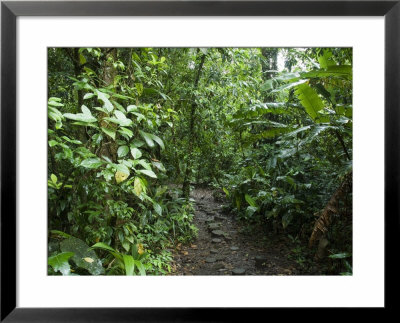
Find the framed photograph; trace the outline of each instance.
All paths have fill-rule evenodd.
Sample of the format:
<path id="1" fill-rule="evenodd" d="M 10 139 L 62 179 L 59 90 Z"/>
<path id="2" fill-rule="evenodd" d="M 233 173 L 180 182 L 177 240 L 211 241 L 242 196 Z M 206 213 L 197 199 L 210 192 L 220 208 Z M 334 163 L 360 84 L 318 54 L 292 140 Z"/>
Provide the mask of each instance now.
<path id="1" fill-rule="evenodd" d="M 400 1 L 259 1 L 2 1 L 1 12 L 1 320 L 6 322 L 35 321 L 73 322 L 164 321 L 235 321 L 238 309 L 247 313 L 274 308 L 393 308 L 389 290 L 398 281 L 390 271 L 397 253 L 395 237 L 398 232 L 399 110 Z"/>

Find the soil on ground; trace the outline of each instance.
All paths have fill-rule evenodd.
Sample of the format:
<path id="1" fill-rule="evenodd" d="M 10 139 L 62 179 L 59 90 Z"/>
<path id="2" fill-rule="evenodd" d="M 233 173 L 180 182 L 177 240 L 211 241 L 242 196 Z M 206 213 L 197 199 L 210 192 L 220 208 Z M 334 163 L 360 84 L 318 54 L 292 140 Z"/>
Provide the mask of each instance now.
<path id="1" fill-rule="evenodd" d="M 190 195 L 195 201 L 195 210 L 194 223 L 198 229 L 197 238 L 188 245 L 179 245 L 174 253 L 173 270 L 172 275 L 300 275 L 302 271 L 298 263 L 289 256 L 293 247 L 287 237 L 269 236 L 261 231 L 255 233 L 253 229 L 246 232 L 245 227 L 230 212 L 225 212 L 222 204 L 214 199 L 211 190 L 197 188 Z"/>

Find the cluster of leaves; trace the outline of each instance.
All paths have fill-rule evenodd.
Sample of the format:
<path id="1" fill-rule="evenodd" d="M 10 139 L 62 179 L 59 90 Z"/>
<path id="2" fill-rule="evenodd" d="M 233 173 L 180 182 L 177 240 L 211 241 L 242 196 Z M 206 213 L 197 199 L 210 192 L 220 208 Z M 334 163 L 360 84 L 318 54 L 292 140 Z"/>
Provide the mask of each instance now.
<path id="1" fill-rule="evenodd" d="M 62 231 L 72 235 L 97 248 L 108 251 L 115 259 L 116 266 L 107 266 L 107 274 L 132 274 L 136 267 L 142 274 L 146 271 L 156 274 L 168 272 L 171 256 L 165 249 L 178 241 L 189 241 L 195 234 L 195 228 L 190 224 L 194 213 L 190 200 L 173 198 L 174 193 L 167 185 L 166 168 L 161 160 L 165 146 L 162 134 L 164 127 L 171 127 L 175 112 L 162 106 L 158 98 L 165 96 L 158 90 L 162 86 L 157 77 L 165 69 L 165 57 L 158 58 L 151 50 L 145 50 L 138 54 L 132 50 L 128 52 L 111 49 L 75 49 L 49 49 L 49 56 L 56 60 L 70 56 L 74 65 L 79 67 L 78 71 L 65 71 L 67 77 L 60 79 L 56 88 L 51 87 L 48 108 L 49 178 L 48 182 L 49 208 L 49 229 Z M 79 268 L 83 262 L 76 263 L 77 256 L 62 250 L 63 254 L 53 256 L 55 261 L 72 259 Z M 137 262 L 143 259 L 134 254 L 146 249 L 145 263 L 141 265 Z M 73 92 L 64 99 L 59 91 L 60 87 Z M 129 68 L 118 58 L 123 59 L 128 53 L 131 61 Z M 49 83 L 56 82 L 54 73 L 50 70 Z M 102 259 L 104 266 L 108 259 Z"/>
<path id="2" fill-rule="evenodd" d="M 342 52 L 331 49 L 313 49 L 306 52 L 291 49 L 285 54 L 291 58 L 296 70 L 275 71 L 261 84 L 260 91 L 264 95 L 259 102 L 239 108 L 232 116 L 229 126 L 239 139 L 236 145 L 240 147 L 242 158 L 220 179 L 219 184 L 241 218 L 248 223 L 262 223 L 276 232 L 282 230 L 301 235 L 305 238 L 309 237 L 315 220 L 314 214 L 325 206 L 331 195 L 339 185 L 341 177 L 352 169 L 352 67 L 351 56 L 345 48 Z M 351 210 L 342 221 L 337 221 L 328 233 L 329 239 L 335 241 L 330 250 L 333 254 L 345 250 L 351 253 Z M 304 60 L 299 60 L 299 54 L 306 56 L 310 66 L 304 66 Z M 351 209 L 351 196 L 347 196 L 347 201 L 343 207 Z"/>

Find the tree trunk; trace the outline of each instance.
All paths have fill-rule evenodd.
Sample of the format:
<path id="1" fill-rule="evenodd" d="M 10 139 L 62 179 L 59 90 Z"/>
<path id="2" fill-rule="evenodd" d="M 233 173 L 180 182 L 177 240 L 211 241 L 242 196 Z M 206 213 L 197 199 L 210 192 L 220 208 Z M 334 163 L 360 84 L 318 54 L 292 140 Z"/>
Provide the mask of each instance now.
<path id="1" fill-rule="evenodd" d="M 190 192 L 190 177 L 192 169 L 193 145 L 194 137 L 194 127 L 196 107 L 197 107 L 195 95 L 193 95 L 190 113 L 190 119 L 188 139 L 188 148 L 187 153 L 188 159 L 186 165 L 185 175 L 182 189 L 184 197 L 188 199 Z M 197 89 L 202 69 L 205 59 L 206 55 L 204 53 L 201 57 L 200 62 L 198 66 L 193 89 L 194 91 Z M 199 54 L 199 48 L 197 52 Z"/>

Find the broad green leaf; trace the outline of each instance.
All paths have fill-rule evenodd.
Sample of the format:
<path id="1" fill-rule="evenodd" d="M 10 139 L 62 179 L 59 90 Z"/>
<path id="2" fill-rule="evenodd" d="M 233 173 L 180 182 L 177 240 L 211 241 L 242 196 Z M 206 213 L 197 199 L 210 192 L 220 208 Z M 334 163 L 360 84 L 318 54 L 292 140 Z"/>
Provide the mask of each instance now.
<path id="1" fill-rule="evenodd" d="M 163 141 L 157 136 L 153 134 L 146 134 L 148 135 L 155 141 L 156 141 L 163 151 L 165 148 Z"/>
<path id="2" fill-rule="evenodd" d="M 128 276 L 132 276 L 134 275 L 134 271 L 135 265 L 133 257 L 130 255 L 123 255 L 123 259 L 125 270 L 126 275 Z"/>
<path id="3" fill-rule="evenodd" d="M 295 72 L 289 72 L 287 73 L 283 73 L 276 77 L 276 80 L 286 82 L 291 82 L 299 80 L 300 74 Z"/>
<path id="4" fill-rule="evenodd" d="M 71 259 L 77 266 L 85 269 L 89 271 L 93 275 L 99 275 L 104 273 L 104 269 L 100 260 L 97 256 L 95 252 L 91 249 L 89 247 L 86 243 L 79 239 L 74 237 L 72 237 L 61 241 L 60 246 L 61 251 L 66 252 L 73 252 L 74 254 Z M 94 261 L 90 262 L 84 260 L 86 258 L 90 258 Z"/>
<path id="5" fill-rule="evenodd" d="M 82 105 L 81 108 L 83 114 L 89 116 L 89 117 L 93 117 L 91 111 L 84 105 Z"/>
<path id="6" fill-rule="evenodd" d="M 117 151 L 118 157 L 123 157 L 127 155 L 129 151 L 129 147 L 125 145 L 124 146 L 120 146 Z"/>
<path id="7" fill-rule="evenodd" d="M 138 107 L 135 105 L 129 105 L 127 108 L 127 112 L 133 112 L 138 111 Z"/>
<path id="8" fill-rule="evenodd" d="M 54 146 L 58 145 L 58 142 L 54 140 L 50 140 L 48 143 L 50 147 L 54 147 Z"/>
<path id="9" fill-rule="evenodd" d="M 279 93 L 283 91 L 283 90 L 287 90 L 289 89 L 305 83 L 308 80 L 298 80 L 300 81 L 293 82 L 280 87 L 273 90 L 272 93 Z"/>
<path id="10" fill-rule="evenodd" d="M 139 131 L 140 134 L 146 142 L 149 147 L 154 147 L 154 142 L 152 138 L 151 134 L 144 132 L 140 130 Z"/>
<path id="11" fill-rule="evenodd" d="M 86 168 L 93 169 L 95 169 L 101 166 L 104 163 L 98 158 L 89 158 L 84 160 L 83 160 L 80 165 Z"/>
<path id="12" fill-rule="evenodd" d="M 118 110 L 114 111 L 114 115 L 118 118 L 117 119 L 121 120 L 125 120 L 127 119 L 124 113 Z"/>
<path id="13" fill-rule="evenodd" d="M 70 273 L 70 265 L 68 262 L 69 258 L 70 258 L 75 255 L 74 254 L 73 252 L 63 252 L 48 258 L 48 264 L 52 267 L 55 272 L 59 271 L 63 275 L 69 275 Z"/>
<path id="14" fill-rule="evenodd" d="M 306 131 L 312 128 L 311 127 L 309 124 L 309 126 L 305 126 L 297 129 L 287 134 L 286 136 L 291 137 L 289 136 L 294 136 L 301 132 Z"/>
<path id="15" fill-rule="evenodd" d="M 126 118 L 126 117 L 122 111 L 117 110 L 113 112 L 115 113 L 113 114 L 117 117 L 115 118 L 108 118 L 110 117 L 103 118 L 106 120 L 120 125 L 121 126 L 125 126 L 125 127 L 129 126 L 133 123 L 131 119 Z"/>
<path id="16" fill-rule="evenodd" d="M 124 173 L 128 175 L 128 177 L 130 173 L 128 167 L 124 164 L 113 164 L 113 167 L 118 171 L 122 173 Z"/>
<path id="17" fill-rule="evenodd" d="M 146 170 L 152 170 L 151 166 L 146 160 L 140 159 L 133 162 L 136 164 L 134 165 L 138 164 L 142 165 Z"/>
<path id="18" fill-rule="evenodd" d="M 131 148 L 131 153 L 134 159 L 137 159 L 141 157 L 142 156 L 142 152 L 138 149 L 134 147 L 135 148 Z"/>
<path id="19" fill-rule="evenodd" d="M 119 125 L 122 126 L 129 126 L 133 123 L 132 122 L 130 119 L 126 119 L 122 120 L 117 118 L 107 117 L 106 117 L 103 119 Z"/>
<path id="20" fill-rule="evenodd" d="M 302 78 L 312 78 L 333 77 L 337 77 L 346 79 L 350 79 L 352 76 L 352 66 L 350 65 L 336 65 L 334 66 L 330 66 L 326 69 L 320 69 L 300 74 Z"/>
<path id="21" fill-rule="evenodd" d="M 52 97 L 48 99 L 48 105 L 54 107 L 62 107 L 65 105 L 59 102 L 61 102 L 61 99 L 59 98 Z"/>
<path id="22" fill-rule="evenodd" d="M 118 132 L 125 136 L 126 136 L 130 139 L 133 135 L 133 132 L 130 130 L 126 128 L 122 127 L 121 126 L 118 130 Z"/>
<path id="23" fill-rule="evenodd" d="M 157 178 L 157 176 L 152 170 L 148 170 L 144 169 L 145 170 L 138 170 L 137 172 L 148 176 L 153 178 Z"/>
<path id="24" fill-rule="evenodd" d="M 332 51 L 328 49 L 324 49 L 322 55 L 318 56 L 318 60 L 321 68 L 327 68 L 330 66 L 335 64 L 333 60 L 332 59 Z"/>
<path id="25" fill-rule="evenodd" d="M 322 110 L 324 107 L 324 105 L 322 101 L 318 95 L 316 91 L 307 84 L 299 84 L 301 85 L 297 85 L 296 90 L 295 92 L 306 111 L 309 115 L 314 121 L 318 122 L 318 112 Z"/>
<path id="26" fill-rule="evenodd" d="M 138 148 L 143 147 L 141 146 L 145 145 L 145 142 L 141 141 L 143 140 L 134 139 L 131 144 L 131 148 L 135 147 Z"/>
<path id="27" fill-rule="evenodd" d="M 103 128 L 103 127 L 101 128 L 104 133 L 105 133 L 113 139 L 115 140 L 116 133 L 115 130 L 109 129 L 107 128 Z"/>
<path id="28" fill-rule="evenodd" d="M 245 194 L 245 199 L 248 203 L 251 206 L 257 208 L 257 205 L 253 198 L 247 194 Z"/>
<path id="29" fill-rule="evenodd" d="M 128 252 L 129 252 L 131 244 L 130 244 L 128 240 L 123 240 L 122 243 L 123 248 Z"/>
<path id="30" fill-rule="evenodd" d="M 99 100 L 103 102 L 103 106 L 108 112 L 112 112 L 114 108 L 112 104 L 109 100 L 109 95 L 104 93 L 97 90 L 95 92 Z"/>
<path id="31" fill-rule="evenodd" d="M 89 115 L 81 113 L 75 114 L 67 113 L 63 115 L 64 117 L 69 119 L 86 123 L 92 123 L 97 121 L 97 119 L 91 115 Z"/>

